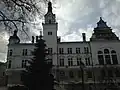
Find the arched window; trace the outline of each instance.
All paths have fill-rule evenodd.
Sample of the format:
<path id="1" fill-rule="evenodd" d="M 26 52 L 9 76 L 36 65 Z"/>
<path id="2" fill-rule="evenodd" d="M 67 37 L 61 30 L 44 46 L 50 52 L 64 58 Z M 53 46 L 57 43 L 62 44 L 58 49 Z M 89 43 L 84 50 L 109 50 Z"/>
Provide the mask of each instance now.
<path id="1" fill-rule="evenodd" d="M 118 64 L 117 55 L 116 56 L 116 51 L 112 50 L 111 52 L 112 60 L 113 64 Z"/>
<path id="2" fill-rule="evenodd" d="M 111 60 L 110 55 L 105 55 L 105 58 L 106 64 L 111 64 Z"/>
<path id="3" fill-rule="evenodd" d="M 100 65 L 104 65 L 104 61 L 103 52 L 102 51 L 98 51 L 98 61 Z"/>
<path id="4" fill-rule="evenodd" d="M 111 60 L 110 56 L 109 51 L 108 49 L 104 49 L 104 52 L 106 64 L 111 64 Z"/>
<path id="5" fill-rule="evenodd" d="M 111 54 L 116 54 L 116 52 L 117 51 L 113 50 L 112 49 Z"/>
<path id="6" fill-rule="evenodd" d="M 9 60 L 8 63 L 8 68 L 11 68 L 11 60 Z"/>
<path id="7" fill-rule="evenodd" d="M 103 54 L 103 52 L 102 51 L 98 51 L 98 54 Z"/>
<path id="8" fill-rule="evenodd" d="M 109 54 L 109 50 L 108 49 L 104 49 L 104 54 Z"/>

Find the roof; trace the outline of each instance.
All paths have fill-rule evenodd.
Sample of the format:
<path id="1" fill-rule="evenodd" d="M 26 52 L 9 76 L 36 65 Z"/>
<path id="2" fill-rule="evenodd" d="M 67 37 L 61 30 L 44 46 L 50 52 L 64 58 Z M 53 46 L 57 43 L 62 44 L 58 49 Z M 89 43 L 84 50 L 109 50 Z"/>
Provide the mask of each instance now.
<path id="1" fill-rule="evenodd" d="M 78 43 L 76 44 L 83 43 L 90 43 L 90 41 L 82 42 L 84 41 L 74 41 L 72 42 L 60 42 L 57 44 L 75 44 Z"/>
<path id="2" fill-rule="evenodd" d="M 19 43 L 17 44 L 13 44 L 12 45 L 35 45 L 35 43 Z M 8 46 L 11 45 L 10 43 L 9 45 L 8 43 Z"/>

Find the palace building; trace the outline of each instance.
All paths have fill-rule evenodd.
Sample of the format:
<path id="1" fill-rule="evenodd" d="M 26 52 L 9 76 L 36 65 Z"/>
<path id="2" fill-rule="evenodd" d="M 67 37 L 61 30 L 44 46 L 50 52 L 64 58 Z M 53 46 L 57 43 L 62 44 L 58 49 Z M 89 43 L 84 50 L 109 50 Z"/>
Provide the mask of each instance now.
<path id="1" fill-rule="evenodd" d="M 107 88 L 119 88 L 120 82 L 120 40 L 112 30 L 101 17 L 93 31 L 94 31 L 89 41 L 86 41 L 86 37 L 85 33 L 82 33 L 82 35 L 83 41 L 65 42 L 61 42 L 61 38 L 57 36 L 58 26 L 59 24 L 57 23 L 55 14 L 53 14 L 52 9 L 52 4 L 50 1 L 48 4 L 48 10 L 46 14 L 44 16 L 44 22 L 42 23 L 43 29 L 43 38 L 46 42 L 47 47 L 48 49 L 48 53 L 50 54 L 47 58 L 49 59 L 49 63 L 52 63 L 54 67 L 53 67 L 52 71 L 56 80 L 59 84 L 54 87 L 58 90 L 78 90 L 82 89 L 87 90 L 103 90 Z M 38 36 L 36 36 L 35 39 L 33 35 L 32 37 L 32 42 L 30 43 L 22 43 L 21 44 L 20 39 L 17 35 L 17 31 L 14 31 L 14 33 L 9 39 L 8 50 L 7 61 L 7 65 L 6 74 L 8 78 L 8 80 L 7 84 L 10 88 L 10 86 L 18 85 L 22 85 L 21 78 L 21 71 L 25 69 L 24 67 L 27 65 L 27 61 L 32 59 L 31 58 L 33 57 L 31 52 L 34 51 L 36 41 L 38 40 Z"/>

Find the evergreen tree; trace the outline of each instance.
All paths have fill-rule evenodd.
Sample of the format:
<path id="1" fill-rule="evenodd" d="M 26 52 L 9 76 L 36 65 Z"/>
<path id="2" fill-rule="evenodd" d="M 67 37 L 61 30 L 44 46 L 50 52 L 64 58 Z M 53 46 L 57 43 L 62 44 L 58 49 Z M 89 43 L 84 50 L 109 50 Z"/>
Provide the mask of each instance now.
<path id="1" fill-rule="evenodd" d="M 54 85 L 54 78 L 52 74 L 51 75 L 51 71 L 52 65 L 47 63 L 46 61 L 47 61 L 45 57 L 46 57 L 47 53 L 46 52 L 45 46 L 46 47 L 45 41 L 41 38 L 40 38 L 36 44 L 36 46 L 35 44 L 36 48 L 34 52 L 33 53 L 34 56 L 32 60 L 29 62 L 30 64 L 22 74 L 22 80 L 24 85 L 30 89 L 28 90 L 52 90 Z"/>

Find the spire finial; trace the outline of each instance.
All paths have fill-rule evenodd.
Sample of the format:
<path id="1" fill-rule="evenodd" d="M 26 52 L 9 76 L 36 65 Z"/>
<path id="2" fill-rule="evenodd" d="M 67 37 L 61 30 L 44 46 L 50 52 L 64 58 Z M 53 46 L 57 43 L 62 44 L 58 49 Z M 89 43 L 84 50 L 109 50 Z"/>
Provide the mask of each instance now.
<path id="1" fill-rule="evenodd" d="M 98 23 L 97 22 L 97 27 L 100 28 L 107 28 L 108 27 L 106 23 L 102 18 L 101 16 L 100 19 Z"/>
<path id="2" fill-rule="evenodd" d="M 50 0 L 48 3 L 48 12 L 52 12 L 52 4 Z"/>
<path id="3" fill-rule="evenodd" d="M 102 20 L 102 17 L 100 17 L 100 20 Z"/>
<path id="4" fill-rule="evenodd" d="M 13 36 L 17 36 L 17 30 L 14 30 L 14 32 Z"/>

